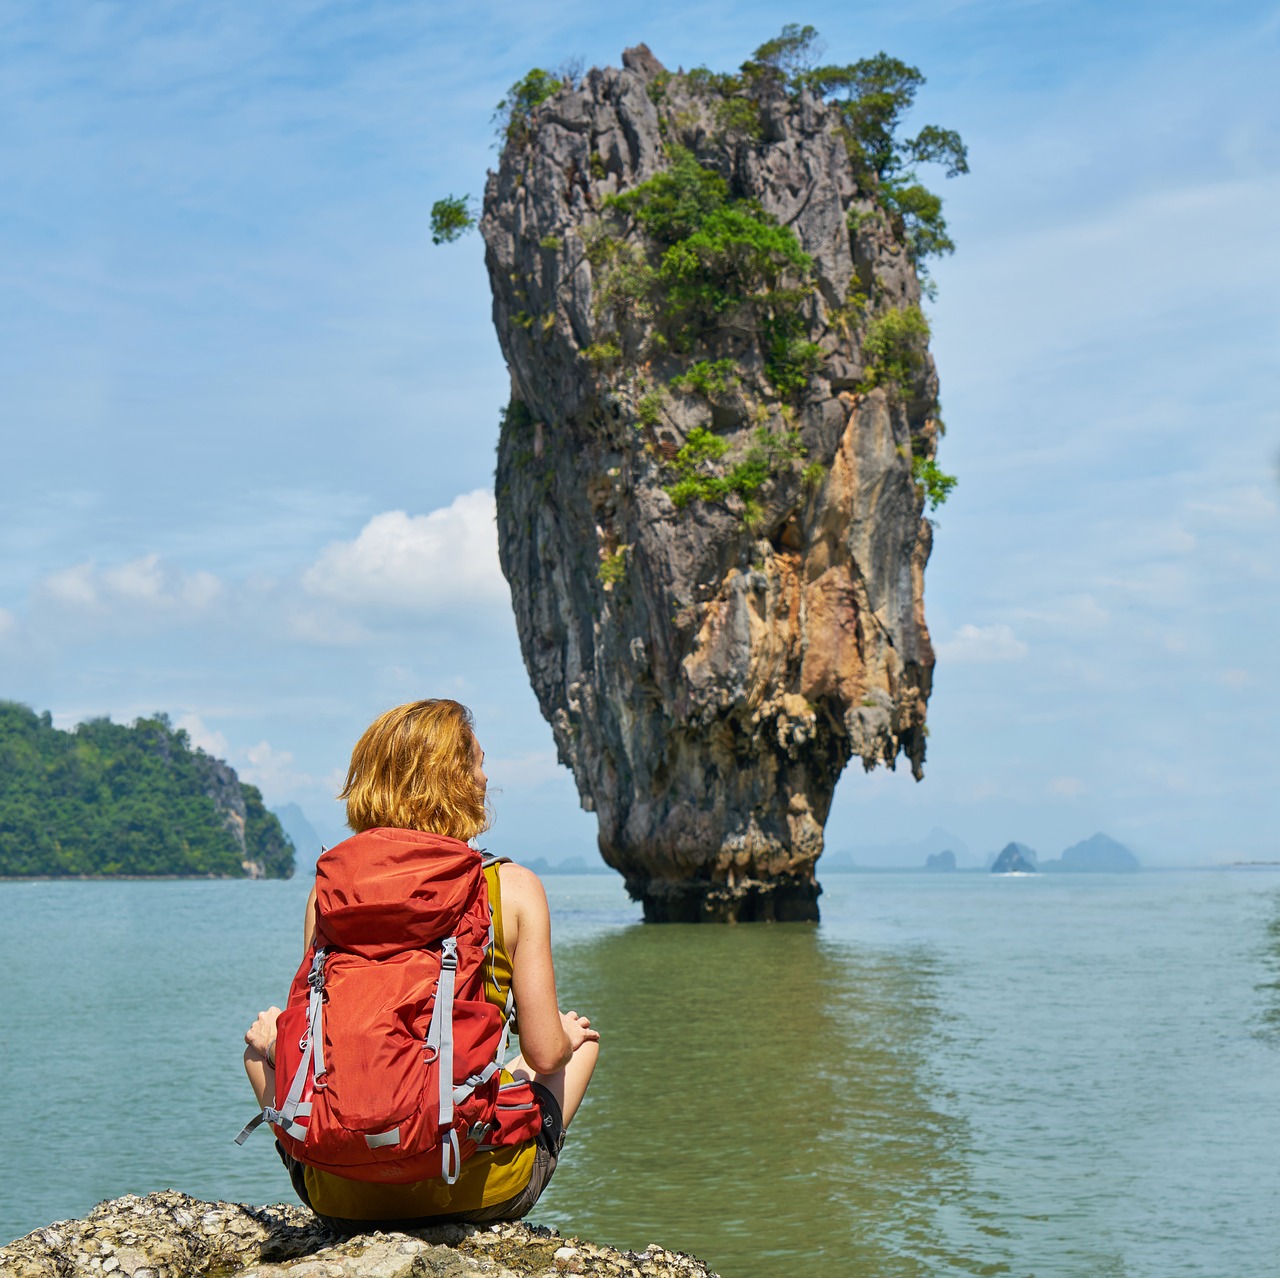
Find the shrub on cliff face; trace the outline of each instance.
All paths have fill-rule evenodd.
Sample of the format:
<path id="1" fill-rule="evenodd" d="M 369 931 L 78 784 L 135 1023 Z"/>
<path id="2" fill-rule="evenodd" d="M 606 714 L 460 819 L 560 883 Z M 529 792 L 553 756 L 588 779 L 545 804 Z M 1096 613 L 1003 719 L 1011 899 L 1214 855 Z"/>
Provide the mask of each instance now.
<path id="1" fill-rule="evenodd" d="M 715 464 L 724 458 L 729 451 L 729 444 L 725 439 L 704 428 L 693 429 L 673 460 L 673 467 L 678 477 L 666 490 L 674 505 L 680 509 L 694 499 L 710 503 L 723 501 L 731 495 L 741 498 L 744 504 L 744 520 L 751 525 L 758 509 L 755 498 L 766 482 L 806 454 L 796 431 L 788 431 L 778 435 L 763 427 L 758 429 L 744 455 L 724 475 L 717 472 Z"/>
<path id="2" fill-rule="evenodd" d="M 727 324 L 753 335 L 762 347 L 766 374 L 776 393 L 787 397 L 800 392 L 818 366 L 820 354 L 816 344 L 804 341 L 800 308 L 811 286 L 812 263 L 792 229 L 781 226 L 752 201 L 732 199 L 727 181 L 718 173 L 702 165 L 689 150 L 672 144 L 672 166 L 642 184 L 604 200 L 605 214 L 625 217 L 641 229 L 659 257 L 655 266 L 646 262 L 617 237 L 602 231 L 588 251 L 596 262 L 611 261 L 601 277 L 601 307 L 633 301 L 647 317 L 661 309 L 669 346 L 679 352 L 690 352 L 698 341 Z M 698 385 L 700 360 L 683 377 Z"/>
<path id="3" fill-rule="evenodd" d="M 691 152 L 681 147 L 671 147 L 669 168 L 627 191 L 607 198 L 604 205 L 634 218 L 659 246 L 669 247 L 694 234 L 711 214 L 724 207 L 730 198 L 728 184 L 721 175 L 702 166 Z"/>
<path id="4" fill-rule="evenodd" d="M 806 286 L 812 265 L 791 228 L 782 227 L 750 201 L 732 200 L 724 177 L 702 165 L 686 148 L 671 146 L 672 166 L 628 191 L 605 199 L 606 212 L 630 217 L 654 245 L 659 261 L 642 283 L 650 301 L 663 303 L 674 348 L 689 351 L 698 337 L 728 317 L 761 331 L 774 315 L 794 313 L 805 290 L 781 288 L 788 276 Z"/>
<path id="5" fill-rule="evenodd" d="M 969 172 L 967 150 L 958 132 L 927 124 L 913 136 L 902 136 L 902 123 L 925 79 L 920 70 L 882 52 L 846 65 L 814 65 L 822 47 L 816 28 L 788 23 L 779 35 L 759 46 L 737 76 L 703 74 L 702 89 L 721 93 L 729 103 L 742 100 L 733 95 L 758 93 L 767 86 L 779 86 L 795 96 L 803 89 L 834 106 L 841 114 L 846 144 L 857 171 L 874 184 L 877 199 L 889 213 L 900 219 L 915 263 L 927 279 L 926 258 L 955 251 L 942 214 L 942 199 L 917 181 L 916 167 L 923 164 L 941 164 L 948 179 Z"/>
<path id="6" fill-rule="evenodd" d="M 498 127 L 499 137 L 506 143 L 521 143 L 528 137 L 534 109 L 560 89 L 566 81 L 561 75 L 535 67 L 511 86 L 496 107 L 493 118 Z"/>
<path id="7" fill-rule="evenodd" d="M 935 460 L 913 455 L 912 464 L 912 474 L 914 479 L 931 510 L 936 510 L 947 498 L 958 482 L 957 478 L 942 471 Z"/>
<path id="8" fill-rule="evenodd" d="M 673 389 L 699 394 L 709 400 L 724 396 L 740 383 L 740 379 L 736 374 L 736 363 L 730 359 L 720 359 L 713 361 L 698 361 L 672 380 L 671 385 Z"/>
<path id="9" fill-rule="evenodd" d="M 448 196 L 434 202 L 430 215 L 433 245 L 453 242 L 476 226 L 476 218 L 469 196 L 458 197 Z"/>
<path id="10" fill-rule="evenodd" d="M 877 387 L 883 387 L 896 394 L 911 382 L 922 361 L 930 330 L 928 322 L 918 306 L 910 306 L 903 309 L 890 309 L 875 317 L 868 323 L 862 344 L 865 367 L 863 380 L 859 389 L 865 392 Z"/>
<path id="11" fill-rule="evenodd" d="M 822 47 L 818 32 L 813 26 L 787 23 L 778 35 L 760 45 L 742 69 L 744 76 L 750 80 L 765 76 L 780 78 L 794 87 L 810 71 Z"/>

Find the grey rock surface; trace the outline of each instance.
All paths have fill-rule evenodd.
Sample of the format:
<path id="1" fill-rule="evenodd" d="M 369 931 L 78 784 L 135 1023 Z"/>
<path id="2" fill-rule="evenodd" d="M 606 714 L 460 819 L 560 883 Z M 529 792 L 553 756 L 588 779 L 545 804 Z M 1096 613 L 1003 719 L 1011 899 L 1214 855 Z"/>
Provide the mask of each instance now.
<path id="1" fill-rule="evenodd" d="M 992 865 L 991 872 L 995 874 L 1033 874 L 1038 872 L 1037 855 L 1031 848 L 1011 841 L 998 855 Z"/>
<path id="2" fill-rule="evenodd" d="M 1106 834 L 1100 832 L 1064 850 L 1060 859 L 1047 861 L 1042 868 L 1051 873 L 1131 873 L 1141 870 L 1141 864 L 1131 850 Z"/>
<path id="3" fill-rule="evenodd" d="M 598 815 L 600 849 L 652 920 L 816 918 L 816 867 L 835 784 L 849 759 L 893 767 L 900 753 L 920 775 L 934 657 L 923 613 L 923 578 L 932 540 L 911 458 L 934 456 L 937 379 L 926 350 L 908 386 L 858 392 L 866 369 L 861 345 L 870 316 L 919 303 L 921 286 L 901 236 L 855 179 L 834 113 L 804 93 L 795 102 L 779 93 L 761 103 L 762 139 L 735 136 L 684 77 L 671 77 L 644 46 L 624 52 L 622 69 L 595 69 L 536 108 L 526 138 L 508 144 L 487 184 L 482 222 L 498 337 L 511 374 L 512 398 L 498 445 L 497 492 L 500 551 L 531 683 L 585 808 Z M 644 344 L 659 317 L 612 300 L 586 250 L 606 214 L 603 201 L 668 167 L 677 142 L 795 233 L 815 265 L 803 312 L 807 334 L 825 353 L 822 368 L 788 404 L 763 392 L 761 351 L 726 329 L 683 357 Z M 762 491 L 760 518 L 746 521 L 739 497 L 676 508 L 668 494 L 673 456 L 697 426 L 714 430 L 741 457 L 763 421 L 773 430 L 798 429 L 808 463 L 822 463 L 821 479 L 804 483 L 798 466 L 773 476 Z M 638 405 L 646 390 L 667 385 L 693 359 L 733 358 L 743 374 L 743 387 L 715 398 L 665 391 L 659 421 L 644 421 Z M 602 362 L 583 353 L 608 339 L 619 342 L 625 358 Z M 650 252 L 637 230 L 623 236 L 624 252 Z M 861 318 L 847 304 L 855 290 L 870 299 Z"/>
<path id="4" fill-rule="evenodd" d="M 410 1233 L 373 1231 L 344 1240 L 326 1231 L 309 1211 L 292 1205 L 253 1206 L 196 1200 L 173 1190 L 141 1196 L 127 1196 L 102 1203 L 83 1219 L 54 1223 L 0 1248 L 0 1273 L 6 1278 L 278 1278 L 468 1278 L 485 1274 L 495 1278 L 550 1278 L 564 1273 L 659 1278 L 716 1278 L 704 1263 L 653 1244 L 642 1253 L 621 1251 L 516 1222 L 480 1227 L 448 1225 Z"/>

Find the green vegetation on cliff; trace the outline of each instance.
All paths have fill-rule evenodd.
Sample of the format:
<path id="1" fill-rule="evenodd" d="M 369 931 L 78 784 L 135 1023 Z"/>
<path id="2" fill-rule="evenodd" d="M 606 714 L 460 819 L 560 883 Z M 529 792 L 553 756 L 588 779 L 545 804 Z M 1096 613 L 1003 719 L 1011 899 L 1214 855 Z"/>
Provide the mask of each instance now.
<path id="1" fill-rule="evenodd" d="M 53 728 L 49 714 L 38 715 L 23 705 L 0 701 L 0 876 L 149 875 L 246 876 L 245 863 L 266 877 L 288 877 L 293 872 L 293 848 L 275 816 L 267 811 L 257 788 L 240 782 L 230 767 L 191 747 L 186 732 L 174 729 L 164 715 L 138 720 L 130 727 L 103 719 L 88 721 L 69 733 Z"/>
<path id="2" fill-rule="evenodd" d="M 926 124 L 914 137 L 902 136 L 903 119 L 926 80 L 920 70 L 882 52 L 847 65 L 816 65 L 822 48 L 816 28 L 787 23 L 780 35 L 760 46 L 737 77 L 719 77 L 721 93 L 759 93 L 764 85 L 780 85 L 793 95 L 805 90 L 835 107 L 842 117 L 842 130 L 852 163 L 861 180 L 875 189 L 878 202 L 900 222 L 918 270 L 923 274 L 925 258 L 955 251 L 942 214 L 942 198 L 919 183 L 915 167 L 925 163 L 943 165 L 947 179 L 968 173 L 967 149 L 957 132 Z"/>
<path id="3" fill-rule="evenodd" d="M 762 346 L 766 376 L 777 394 L 788 397 L 802 391 L 817 363 L 818 347 L 801 339 L 805 326 L 799 310 L 811 290 L 811 261 L 791 228 L 782 226 L 753 201 L 731 199 L 728 182 L 719 173 L 704 167 L 690 151 L 673 143 L 668 146 L 672 167 L 627 191 L 605 199 L 605 211 L 634 220 L 657 249 L 657 266 L 619 252 L 620 240 L 603 229 L 587 253 L 595 265 L 610 263 L 601 284 L 602 303 L 623 299 L 641 302 L 649 314 L 662 313 L 665 322 L 653 335 L 677 352 L 689 352 L 698 340 L 726 327 L 748 334 Z"/>
<path id="4" fill-rule="evenodd" d="M 590 268 L 591 324 L 582 326 L 579 353 L 606 392 L 631 401 L 638 441 L 667 471 L 666 491 L 678 509 L 694 502 L 727 505 L 754 531 L 762 489 L 799 473 L 811 492 L 823 482 L 823 464 L 808 458 L 791 423 L 822 380 L 862 395 L 879 390 L 910 417 L 912 478 L 931 510 L 943 502 L 958 482 L 933 459 L 941 427 L 928 353 L 929 325 L 915 298 L 935 296 L 926 262 L 954 250 L 939 197 L 917 179 L 921 166 L 937 166 L 948 179 L 968 172 L 967 150 L 958 133 L 929 123 L 910 133 L 905 124 L 925 79 L 919 69 L 883 52 L 846 64 L 826 64 L 816 28 L 791 22 L 732 73 L 701 68 L 672 74 L 650 58 L 646 91 L 656 110 L 663 167 L 642 181 L 600 192 L 610 173 L 592 135 L 590 153 L 564 165 L 566 203 L 582 197 L 590 211 L 570 238 L 556 231 L 537 240 L 546 254 L 572 256 L 576 243 Z M 855 275 L 835 288 L 817 267 L 826 238 L 800 239 L 794 211 L 784 225 L 747 176 L 767 165 L 783 121 L 814 110 L 815 104 L 845 167 L 841 210 Z M 524 186 L 548 99 L 577 91 L 577 73 L 535 68 L 509 88 L 495 115 L 500 147 Z M 528 290 L 558 266 L 553 255 L 517 280 L 516 305 L 506 323 L 543 342 L 555 331 L 555 310 Z M 477 225 L 468 198 L 446 197 L 431 210 L 435 242 L 450 242 Z M 909 288 L 878 273 L 876 257 L 889 242 L 911 278 Z M 688 397 L 701 397 L 712 410 L 710 423 L 688 428 Z M 725 430 L 755 421 L 748 440 L 731 450 Z M 676 438 L 660 441 L 665 407 L 672 407 Z M 862 367 L 857 379 L 828 370 L 832 361 Z"/>
<path id="5" fill-rule="evenodd" d="M 760 101 L 778 88 L 795 98 L 803 91 L 835 108 L 840 114 L 843 134 L 854 171 L 887 213 L 898 221 L 918 269 L 925 275 L 925 259 L 955 251 L 942 212 L 942 198 L 919 182 L 916 168 L 923 164 L 941 165 L 948 179 L 969 173 L 967 149 L 958 132 L 927 124 L 913 136 L 904 136 L 903 123 L 926 79 L 919 69 L 883 52 L 845 65 L 818 64 L 824 46 L 814 26 L 788 23 L 777 36 L 760 45 L 736 75 L 697 67 L 683 77 L 698 95 L 715 100 L 715 114 L 725 138 L 759 142 L 762 131 Z M 537 107 L 562 87 L 571 86 L 574 78 L 535 68 L 510 88 L 494 114 L 501 141 L 526 143 Z M 476 224 L 465 197 L 447 197 L 434 205 L 433 220 L 437 243 L 452 241 Z M 721 202 L 727 189 L 715 192 L 712 176 L 709 203 L 683 209 L 696 215 L 682 224 L 685 235 Z M 649 88 L 659 102 L 673 76 L 667 72 Z M 652 226 L 656 238 L 663 238 L 662 228 Z"/>

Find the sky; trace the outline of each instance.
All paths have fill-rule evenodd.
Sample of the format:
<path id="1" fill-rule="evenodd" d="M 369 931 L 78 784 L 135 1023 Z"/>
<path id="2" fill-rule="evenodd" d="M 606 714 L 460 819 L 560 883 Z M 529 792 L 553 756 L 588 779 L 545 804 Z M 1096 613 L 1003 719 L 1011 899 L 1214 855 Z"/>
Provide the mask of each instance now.
<path id="1" fill-rule="evenodd" d="M 925 773 L 847 771 L 826 829 L 830 851 L 918 845 L 936 829 L 977 858 L 1016 838 L 1046 856 L 1103 829 L 1155 866 L 1280 858 L 1277 539 L 1280 532 L 1280 235 L 1280 4 L 919 0 L 863 4 L 649 3 L 640 12 L 593 4 L 222 2 L 0 4 L 0 696 L 52 712 L 57 725 L 164 712 L 279 805 L 295 801 L 329 838 L 342 822 L 334 796 L 356 737 L 383 708 L 420 696 L 453 695 L 474 708 L 498 815 L 487 846 L 512 857 L 595 855 L 595 818 L 581 811 L 528 685 L 496 553 L 492 491 L 498 412 L 508 396 L 478 236 L 442 248 L 430 244 L 429 207 L 445 193 L 479 195 L 496 155 L 491 115 L 505 88 L 534 65 L 619 65 L 621 49 L 644 40 L 667 66 L 733 68 L 786 21 L 812 22 L 837 63 L 887 50 L 927 75 L 911 123 L 957 128 L 969 147 L 971 175 L 940 185 L 957 254 L 938 263 L 931 315 L 947 432 L 938 461 L 960 484 L 937 518 L 925 607 L 938 654 Z"/>

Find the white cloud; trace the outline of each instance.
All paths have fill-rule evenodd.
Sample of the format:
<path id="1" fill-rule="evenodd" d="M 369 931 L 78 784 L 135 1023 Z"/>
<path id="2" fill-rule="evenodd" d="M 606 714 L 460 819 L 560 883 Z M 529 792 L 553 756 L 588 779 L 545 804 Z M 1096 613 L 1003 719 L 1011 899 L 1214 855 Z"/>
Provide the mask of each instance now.
<path id="1" fill-rule="evenodd" d="M 949 640 L 942 641 L 937 646 L 938 655 L 946 661 L 958 663 L 991 662 L 1005 662 L 1023 659 L 1028 653 L 1027 645 L 1016 636 L 1008 624 L 998 623 L 990 626 L 962 625 Z"/>
<path id="2" fill-rule="evenodd" d="M 318 645 L 353 646 L 365 643 L 371 638 L 371 632 L 355 618 L 321 608 L 290 606 L 287 613 L 288 632 L 299 641 Z"/>
<path id="3" fill-rule="evenodd" d="M 1049 600 L 1037 608 L 1020 608 L 1014 613 L 1022 620 L 1058 632 L 1085 632 L 1098 630 L 1106 626 L 1110 619 L 1110 613 L 1091 593 L 1082 593 Z"/>
<path id="4" fill-rule="evenodd" d="M 223 589 L 222 582 L 213 574 L 202 570 L 181 578 L 180 593 L 183 601 L 194 610 L 202 610 L 210 606 L 221 594 Z"/>
<path id="5" fill-rule="evenodd" d="M 0 608 L 0 639 L 10 632 L 16 627 L 16 620 L 13 614 L 4 608 Z"/>
<path id="6" fill-rule="evenodd" d="M 353 541 L 331 543 L 302 577 L 304 589 L 313 595 L 335 598 L 351 604 L 385 606 L 427 611 L 443 604 L 496 601 L 505 597 L 506 587 L 498 563 L 494 497 L 483 489 L 458 496 L 449 506 L 415 517 L 403 511 L 386 512 L 371 519 Z"/>
<path id="7" fill-rule="evenodd" d="M 1244 528 L 1274 520 L 1280 510 L 1272 494 L 1256 484 L 1222 489 L 1211 498 L 1188 502 L 1188 508 L 1192 511 L 1210 516 L 1218 521 L 1231 527 Z"/>
<path id="8" fill-rule="evenodd" d="M 135 611 L 182 613 L 205 611 L 219 596 L 224 588 L 217 576 L 203 570 L 188 574 L 163 562 L 157 554 L 151 553 L 134 560 L 99 570 L 91 560 L 48 574 L 36 590 L 47 600 L 64 607 L 85 610 L 126 608 Z"/>
<path id="9" fill-rule="evenodd" d="M 187 732 L 193 746 L 203 750 L 208 754 L 220 759 L 225 759 L 229 751 L 229 743 L 223 734 L 208 727 L 199 716 L 193 713 L 185 713 L 176 720 L 175 727 Z"/>
<path id="10" fill-rule="evenodd" d="M 165 583 L 158 555 L 153 553 L 139 559 L 102 571 L 100 580 L 106 591 L 124 600 L 151 603 L 159 602 L 163 598 Z"/>
<path id="11" fill-rule="evenodd" d="M 314 778 L 297 768 L 293 753 L 286 750 L 277 750 L 264 739 L 243 753 L 248 765 L 237 766 L 237 772 L 242 780 L 258 787 L 271 802 L 280 802 L 300 790 L 315 784 Z"/>
<path id="12" fill-rule="evenodd" d="M 43 591 L 51 598 L 65 605 L 90 607 L 97 603 L 97 592 L 93 579 L 93 563 L 87 562 L 49 575 L 43 582 Z"/>
<path id="13" fill-rule="evenodd" d="M 1082 783 L 1078 778 L 1069 776 L 1058 776 L 1050 779 L 1047 788 L 1049 793 L 1058 796 L 1068 798 L 1074 798 L 1079 796 L 1083 789 Z"/>
<path id="14" fill-rule="evenodd" d="M 554 751 L 532 751 L 519 756 L 502 758 L 494 757 L 486 758 L 485 770 L 494 789 L 521 787 L 535 787 L 552 781 L 561 780 L 568 776 L 568 771 L 561 766 Z"/>

